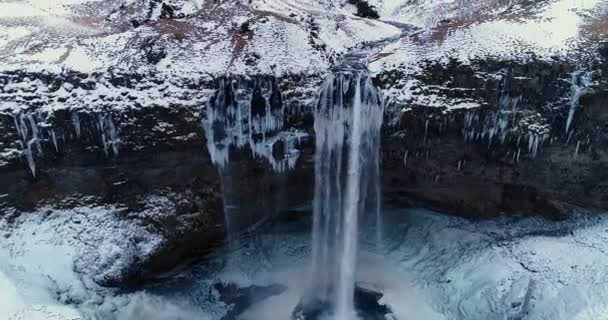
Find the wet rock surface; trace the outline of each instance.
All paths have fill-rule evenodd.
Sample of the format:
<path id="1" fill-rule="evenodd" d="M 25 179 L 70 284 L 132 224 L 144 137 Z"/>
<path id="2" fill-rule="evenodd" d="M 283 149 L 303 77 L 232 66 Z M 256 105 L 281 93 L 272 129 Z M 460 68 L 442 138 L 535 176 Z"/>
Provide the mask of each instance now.
<path id="1" fill-rule="evenodd" d="M 382 293 L 364 287 L 356 286 L 354 293 L 354 303 L 358 318 L 365 320 L 383 320 L 391 316 L 391 311 L 389 307 L 380 303 L 383 295 Z M 301 304 L 294 310 L 292 320 L 317 320 L 326 318 L 331 315 L 331 306 L 320 301 L 312 301 L 305 304 Z"/>
<path id="2" fill-rule="evenodd" d="M 220 294 L 220 300 L 230 306 L 231 306 L 230 310 L 220 320 L 230 320 L 237 319 L 240 314 L 256 303 L 266 299 L 271 296 L 279 295 L 287 289 L 284 286 L 280 285 L 258 286 L 254 285 L 244 288 L 232 283 L 225 284 L 221 283 L 216 283 L 213 288 Z"/>

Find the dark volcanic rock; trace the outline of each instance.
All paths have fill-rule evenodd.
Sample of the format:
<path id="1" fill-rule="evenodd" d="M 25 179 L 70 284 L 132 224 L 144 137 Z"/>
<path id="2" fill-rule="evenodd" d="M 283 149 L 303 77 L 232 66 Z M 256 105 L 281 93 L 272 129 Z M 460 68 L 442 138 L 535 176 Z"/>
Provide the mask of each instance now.
<path id="1" fill-rule="evenodd" d="M 375 6 L 369 4 L 369 2 L 364 0 L 349 0 L 349 3 L 355 5 L 357 9 L 357 11 L 356 15 L 360 17 L 367 18 L 375 19 L 379 19 L 380 17 Z"/>
<path id="2" fill-rule="evenodd" d="M 167 54 L 163 46 L 158 43 L 158 38 L 150 38 L 145 41 L 142 47 L 145 53 L 147 61 L 152 64 L 157 64 L 163 59 L 167 56 Z"/>
<path id="3" fill-rule="evenodd" d="M 599 125 L 605 125 L 608 121 L 608 88 L 590 88 L 583 93 L 580 98 L 580 105 L 583 110 L 584 114 L 588 117 L 589 120 L 595 122 Z"/>
<path id="4" fill-rule="evenodd" d="M 600 46 L 599 52 L 604 61 L 606 61 L 608 64 L 608 42 L 603 42 Z"/>
<path id="5" fill-rule="evenodd" d="M 554 218 L 564 217 L 568 206 L 606 207 L 603 177 L 605 138 L 605 81 L 585 90 L 580 98 L 580 108 L 575 109 L 571 129 L 566 134 L 566 124 L 571 105 L 573 65 L 562 61 L 532 61 L 524 62 L 481 60 L 465 65 L 454 60 L 447 63 L 422 63 L 423 72 L 410 74 L 393 71 L 378 74 L 374 80 L 381 89 L 401 90 L 401 84 L 411 80 L 417 81 L 415 100 L 387 104 L 382 149 L 385 193 L 392 196 L 407 197 L 438 209 L 470 217 L 491 217 L 501 212 L 539 212 Z M 151 92 L 165 81 L 144 75 L 116 74 L 110 77 L 99 75 L 124 94 L 117 97 L 98 96 L 98 103 L 109 106 L 92 112 L 79 109 L 62 109 L 52 112 L 29 112 L 37 124 L 40 148 L 33 148 L 37 176 L 33 178 L 23 169 L 29 167 L 19 143 L 22 138 L 15 124 L 19 116 L 7 115 L 0 118 L 3 169 L 11 183 L 0 186 L 0 193 L 7 194 L 4 201 L 26 209 L 80 190 L 94 194 L 107 203 L 117 202 L 133 207 L 130 194 L 141 194 L 152 191 L 157 177 L 138 182 L 129 175 L 130 182 L 121 189 L 112 184 L 125 177 L 126 165 L 136 167 L 138 162 L 152 154 L 160 158 L 185 156 L 199 158 L 204 162 L 197 169 L 217 177 L 215 169 L 204 153 L 206 143 L 200 123 L 202 106 L 186 106 L 179 104 L 138 107 L 139 99 L 132 91 L 146 79 Z M 277 203 L 291 205 L 308 199 L 312 188 L 312 146 L 301 147 L 302 155 L 296 170 L 277 175 L 264 160 L 253 160 L 250 150 L 232 151 L 230 170 L 234 183 L 235 205 L 249 212 L 244 216 L 261 217 L 277 210 Z M 286 128 L 299 128 L 311 132 L 312 116 L 310 106 L 314 100 L 314 94 L 301 92 L 302 88 L 315 88 L 319 81 L 301 76 L 292 76 L 273 83 L 269 100 L 271 110 L 285 109 Z M 15 73 L 1 78 L 5 81 L 40 81 L 53 90 L 60 88 L 83 88 L 95 95 L 92 75 L 74 73 L 63 75 Z M 254 81 L 245 87 L 251 92 L 252 114 L 264 117 L 267 102 Z M 200 81 L 181 85 L 199 94 L 206 92 L 197 88 L 212 88 L 218 84 Z M 438 107 L 429 105 L 423 97 L 438 96 L 446 102 Z M 277 142 L 272 149 L 272 156 L 280 160 L 285 145 Z M 27 116 L 22 126 L 28 139 L 34 130 Z M 17 100 L 20 104 L 33 105 L 48 103 L 40 97 L 29 102 Z M 451 107 L 453 101 L 471 103 L 473 108 Z M 90 167 L 87 172 L 64 169 L 85 164 Z M 121 98 L 129 105 L 117 108 L 113 100 Z M 27 91 L 11 93 L 18 97 L 28 96 Z M 115 138 L 107 129 L 113 126 L 116 132 Z M 58 141 L 55 149 L 52 134 Z M 307 93 L 310 100 L 301 100 Z M 137 170 L 144 177 L 146 170 Z M 81 99 L 68 96 L 68 100 Z"/>
<path id="6" fill-rule="evenodd" d="M 568 205 L 605 208 L 608 204 L 603 191 L 606 187 L 603 167 L 608 159 L 603 156 L 605 145 L 605 130 L 602 122 L 602 96 L 598 93 L 584 93 L 579 104 L 576 100 L 571 131 L 566 130 L 567 119 L 573 105 L 571 77 L 574 67 L 562 62 L 531 61 L 526 63 L 484 60 L 465 65 L 454 61 L 447 64 L 429 63 L 423 72 L 412 76 L 395 73 L 380 74 L 376 80 L 381 87 L 390 86 L 409 77 L 415 77 L 419 96 L 436 96 L 446 102 L 439 107 L 429 107 L 424 100 L 413 100 L 407 105 L 400 104 L 388 105 L 388 115 L 400 114 L 400 121 L 385 129 L 383 142 L 384 191 L 395 196 L 406 196 L 437 209 L 471 217 L 492 217 L 501 212 L 541 213 L 554 219 L 566 216 Z M 475 108 L 463 108 L 457 106 L 466 101 L 474 102 Z"/>
<path id="7" fill-rule="evenodd" d="M 383 293 L 358 286 L 356 285 L 354 295 L 354 304 L 359 319 L 370 320 L 383 320 L 390 316 L 392 312 L 388 307 L 380 303 L 380 299 L 383 297 Z M 317 320 L 326 319 L 331 316 L 330 312 L 332 307 L 329 303 L 316 299 L 314 299 L 307 303 L 300 303 L 295 309 L 292 314 L 292 320 Z"/>
<path id="8" fill-rule="evenodd" d="M 286 289 L 283 285 L 258 286 L 254 285 L 244 288 L 232 283 L 216 283 L 214 288 L 218 293 L 222 302 L 229 306 L 229 311 L 220 320 L 232 320 L 237 319 L 239 315 L 253 305 L 270 297 L 276 295 L 283 293 Z"/>

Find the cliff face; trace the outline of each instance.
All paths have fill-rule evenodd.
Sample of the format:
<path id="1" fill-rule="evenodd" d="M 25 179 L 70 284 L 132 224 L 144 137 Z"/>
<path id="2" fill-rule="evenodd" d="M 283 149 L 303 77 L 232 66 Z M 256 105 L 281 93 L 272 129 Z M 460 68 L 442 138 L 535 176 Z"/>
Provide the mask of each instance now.
<path id="1" fill-rule="evenodd" d="M 134 221 L 166 239 L 155 250 L 139 255 L 128 265 L 98 281 L 103 285 L 123 285 L 156 275 L 196 256 L 222 237 L 224 208 L 236 206 L 243 210 L 242 229 L 284 210 L 310 201 L 313 182 L 313 113 L 321 81 L 348 52 L 363 47 L 361 57 L 385 100 L 385 115 L 381 148 L 384 192 L 387 197 L 405 199 L 466 217 L 485 218 L 504 213 L 542 214 L 552 218 L 564 218 L 572 207 L 608 208 L 606 141 L 608 62 L 605 19 L 608 7 L 597 0 L 572 9 L 570 1 L 522 2 L 481 1 L 470 12 L 431 0 L 416 4 L 368 2 L 381 17 L 373 21 L 356 16 L 357 5 L 318 1 L 254 1 L 250 4 L 202 1 L 161 1 L 95 2 L 95 6 L 65 5 L 53 16 L 27 17 L 1 16 L 0 27 L 13 37 L 0 36 L 0 56 L 5 58 L 0 72 L 0 204 L 9 220 L 45 206 L 73 209 L 86 206 L 113 206 L 118 220 Z M 567 33 L 555 31 L 555 23 L 573 23 Z M 58 18 L 67 26 L 64 30 L 47 27 Z M 164 199 L 157 210 L 147 205 L 154 197 Z M 130 272 L 139 268 L 146 270 L 136 277 Z"/>
<path id="2" fill-rule="evenodd" d="M 463 212 L 482 217 L 489 217 L 501 212 L 538 212 L 554 218 L 564 217 L 568 211 L 567 206 L 606 207 L 604 175 L 605 155 L 605 126 L 600 116 L 589 117 L 590 107 L 581 97 L 586 94 L 601 95 L 603 83 L 597 78 L 594 89 L 578 87 L 587 77 L 599 77 L 599 72 L 587 74 L 573 70 L 569 63 L 561 61 L 531 61 L 525 64 L 485 60 L 465 66 L 455 62 L 444 65 L 430 65 L 423 77 L 410 77 L 416 84 L 413 90 L 441 102 L 437 107 L 428 108 L 414 97 L 392 132 L 387 136 L 385 165 L 392 168 L 386 176 L 387 189 L 422 199 L 443 210 Z M 390 82 L 394 73 L 380 75 L 380 83 Z"/>

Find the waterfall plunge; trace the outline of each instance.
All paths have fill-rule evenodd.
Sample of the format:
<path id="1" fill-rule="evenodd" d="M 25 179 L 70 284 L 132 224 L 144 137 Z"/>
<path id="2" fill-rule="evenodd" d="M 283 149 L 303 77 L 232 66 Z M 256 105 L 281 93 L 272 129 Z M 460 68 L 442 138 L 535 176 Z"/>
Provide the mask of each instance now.
<path id="1" fill-rule="evenodd" d="M 369 211 L 379 215 L 380 196 L 379 179 L 379 156 L 378 152 L 383 109 L 381 97 L 365 72 L 338 72 L 325 81 L 316 110 L 314 127 L 316 138 L 315 181 L 311 286 L 305 304 L 316 303 L 327 307 L 335 319 L 348 320 L 355 318 L 353 300 L 355 285 L 355 271 L 358 242 L 358 224 L 361 213 Z M 377 237 L 381 238 L 380 219 L 377 215 L 376 220 Z"/>

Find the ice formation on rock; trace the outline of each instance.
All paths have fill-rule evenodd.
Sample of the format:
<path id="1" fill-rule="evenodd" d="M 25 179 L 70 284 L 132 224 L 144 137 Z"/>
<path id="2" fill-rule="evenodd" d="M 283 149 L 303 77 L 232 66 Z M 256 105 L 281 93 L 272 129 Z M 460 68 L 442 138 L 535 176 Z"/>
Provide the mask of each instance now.
<path id="1" fill-rule="evenodd" d="M 218 90 L 206 106 L 206 115 L 201 122 L 204 130 L 208 149 L 212 162 L 221 168 L 229 162 L 230 148 L 240 149 L 248 147 L 255 159 L 265 159 L 272 167 L 275 172 L 283 172 L 294 167 L 299 156 L 299 152 L 296 148 L 296 144 L 305 134 L 296 130 L 285 131 L 285 110 L 276 80 L 272 78 L 259 77 L 250 81 L 235 79 L 219 79 L 218 84 Z"/>
<path id="2" fill-rule="evenodd" d="M 582 94 L 585 88 L 590 85 L 591 79 L 590 74 L 581 71 L 577 71 L 572 74 L 571 85 L 571 95 L 568 115 L 565 128 L 566 133 L 567 135 L 573 123 L 574 116 L 579 105 L 579 101 Z"/>
<path id="3" fill-rule="evenodd" d="M 80 118 L 78 112 L 74 111 L 71 114 L 71 118 L 72 124 L 74 128 L 75 134 L 76 132 L 76 137 L 79 138 L 81 137 L 81 127 Z"/>
<path id="4" fill-rule="evenodd" d="M 110 114 L 97 113 L 96 118 L 96 126 L 99 131 L 104 152 L 107 158 L 110 156 L 110 151 L 112 151 L 113 155 L 116 156 L 118 155 L 119 147 L 120 140 L 118 136 L 118 130 L 115 125 Z M 81 130 L 78 128 L 77 132 Z M 79 124 L 77 127 L 79 128 Z"/>
<path id="5" fill-rule="evenodd" d="M 35 118 L 38 114 L 28 113 L 30 114 L 21 113 L 13 116 L 15 126 L 19 134 L 21 140 L 22 150 L 30 170 L 33 176 L 36 176 L 36 158 L 37 154 L 42 154 L 42 147 L 40 141 L 38 124 Z"/>

